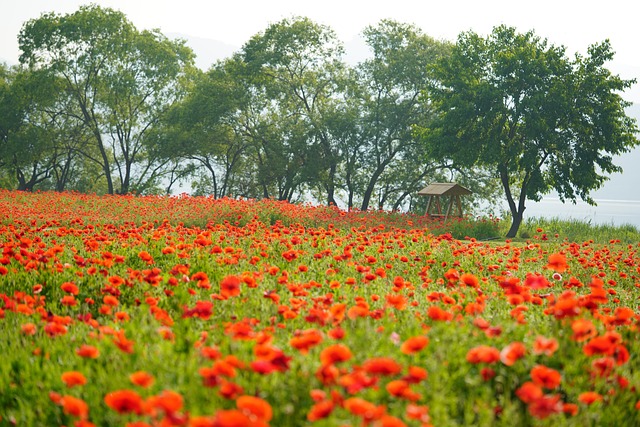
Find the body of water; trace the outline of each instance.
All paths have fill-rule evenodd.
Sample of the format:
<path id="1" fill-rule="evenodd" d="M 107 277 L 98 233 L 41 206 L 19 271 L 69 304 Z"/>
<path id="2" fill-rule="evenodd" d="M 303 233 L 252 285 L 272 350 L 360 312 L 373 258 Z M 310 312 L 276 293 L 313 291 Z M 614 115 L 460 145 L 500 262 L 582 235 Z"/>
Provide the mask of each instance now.
<path id="1" fill-rule="evenodd" d="M 563 203 L 557 198 L 548 197 L 550 198 L 544 198 L 539 202 L 527 201 L 525 213 L 525 220 L 532 217 L 549 218 L 574 219 L 595 224 L 623 225 L 630 224 L 640 229 L 640 200 L 596 200 L 598 206 L 591 206 L 583 202 L 579 202 L 575 204 L 569 202 Z"/>

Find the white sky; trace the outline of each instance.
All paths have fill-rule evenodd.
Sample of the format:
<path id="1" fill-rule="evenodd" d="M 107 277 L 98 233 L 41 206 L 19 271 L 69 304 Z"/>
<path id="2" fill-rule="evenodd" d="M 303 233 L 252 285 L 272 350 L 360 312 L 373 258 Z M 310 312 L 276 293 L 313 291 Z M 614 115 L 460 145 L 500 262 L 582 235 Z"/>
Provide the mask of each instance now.
<path id="1" fill-rule="evenodd" d="M 365 26 L 375 24 L 381 19 L 388 18 L 415 24 L 431 37 L 454 41 L 461 31 L 472 30 L 483 35 L 489 34 L 494 26 L 502 24 L 515 27 L 521 32 L 532 30 L 553 44 L 566 46 L 570 56 L 577 52 L 585 54 L 589 45 L 609 38 L 617 56 L 607 65 L 610 70 L 626 79 L 640 77 L 640 58 L 638 46 L 640 39 L 640 27 L 637 23 L 637 15 L 631 12 L 628 0 L 610 0 L 605 2 L 562 0 L 519 1 L 515 0 L 389 0 L 385 1 L 313 0 L 231 0 L 217 1 L 195 0 L 94 0 L 93 3 L 120 10 L 140 29 L 158 28 L 165 34 L 176 33 L 209 39 L 240 47 L 252 36 L 266 28 L 269 24 L 294 15 L 304 16 L 333 28 L 344 43 L 356 38 Z M 62 0 L 0 0 L 0 61 L 17 63 L 19 54 L 17 36 L 23 23 L 45 12 L 70 13 L 90 1 Z M 627 100 L 640 104 L 640 83 L 624 95 Z"/>

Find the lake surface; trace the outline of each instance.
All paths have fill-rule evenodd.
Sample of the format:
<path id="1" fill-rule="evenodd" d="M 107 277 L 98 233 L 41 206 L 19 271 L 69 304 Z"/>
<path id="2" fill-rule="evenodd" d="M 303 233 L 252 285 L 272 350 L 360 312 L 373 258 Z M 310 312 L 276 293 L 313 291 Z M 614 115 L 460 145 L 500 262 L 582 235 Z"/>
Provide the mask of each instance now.
<path id="1" fill-rule="evenodd" d="M 606 224 L 621 225 L 630 224 L 635 226 L 640 229 L 640 200 L 623 200 L 595 199 L 598 206 L 591 206 L 583 202 L 579 202 L 574 205 L 572 202 L 563 203 L 557 198 L 547 197 L 538 202 L 528 201 L 526 206 L 525 215 L 525 220 L 532 217 L 551 218 L 555 217 L 563 219 L 574 219 L 587 222 L 594 224 Z"/>

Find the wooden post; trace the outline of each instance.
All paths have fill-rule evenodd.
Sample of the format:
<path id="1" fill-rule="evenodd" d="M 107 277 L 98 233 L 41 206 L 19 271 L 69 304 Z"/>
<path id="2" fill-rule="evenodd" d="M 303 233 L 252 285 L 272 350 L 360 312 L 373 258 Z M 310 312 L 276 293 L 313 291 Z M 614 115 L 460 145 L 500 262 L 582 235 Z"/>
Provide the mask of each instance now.
<path id="1" fill-rule="evenodd" d="M 445 221 L 447 220 L 451 213 L 452 208 L 454 201 L 454 197 L 456 196 L 449 196 L 449 202 L 447 207 L 447 211 L 445 217 Z"/>

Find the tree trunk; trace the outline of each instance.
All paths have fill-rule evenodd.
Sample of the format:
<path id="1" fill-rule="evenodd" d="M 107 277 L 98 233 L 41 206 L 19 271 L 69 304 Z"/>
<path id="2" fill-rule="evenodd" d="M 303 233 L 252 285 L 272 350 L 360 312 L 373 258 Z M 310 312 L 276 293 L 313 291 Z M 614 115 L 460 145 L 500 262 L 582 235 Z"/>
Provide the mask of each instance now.
<path id="1" fill-rule="evenodd" d="M 108 155 L 104 145 L 98 124 L 95 118 L 95 114 L 93 110 L 89 111 L 88 107 L 85 101 L 81 97 L 78 99 L 85 123 L 90 128 L 95 138 L 102 160 L 101 166 L 105 175 L 105 179 L 107 180 L 107 190 L 108 194 L 114 194 L 114 190 L 113 183 Z"/>
<path id="2" fill-rule="evenodd" d="M 506 236 L 507 238 L 511 238 L 515 237 L 520 226 L 523 218 L 523 211 L 518 211 L 520 212 L 512 212 L 512 224 Z"/>
<path id="3" fill-rule="evenodd" d="M 529 180 L 529 174 L 527 173 L 523 179 L 518 200 L 518 205 L 516 206 L 510 187 L 507 165 L 500 165 L 498 169 L 499 171 L 500 177 L 507 199 L 512 217 L 512 224 L 506 236 L 507 238 L 511 238 L 515 237 L 523 219 L 523 215 L 526 208 L 525 205 L 527 188 Z"/>
<path id="4" fill-rule="evenodd" d="M 363 196 L 363 200 L 361 206 L 361 211 L 365 211 L 368 209 L 375 186 L 379 178 L 382 174 L 388 163 L 388 161 L 385 161 L 376 168 L 371 177 L 368 184 Z"/>
<path id="5" fill-rule="evenodd" d="M 114 194 L 114 190 L 113 183 L 109 161 L 108 156 L 106 150 L 103 145 L 101 136 L 99 135 L 99 131 L 95 131 L 94 134 L 96 138 L 98 143 L 98 147 L 102 160 L 101 166 L 107 182 L 107 190 L 108 194 Z"/>
<path id="6" fill-rule="evenodd" d="M 327 206 L 337 206 L 335 198 L 335 177 L 337 169 L 336 163 L 332 161 L 329 172 L 329 176 L 327 184 Z"/>

